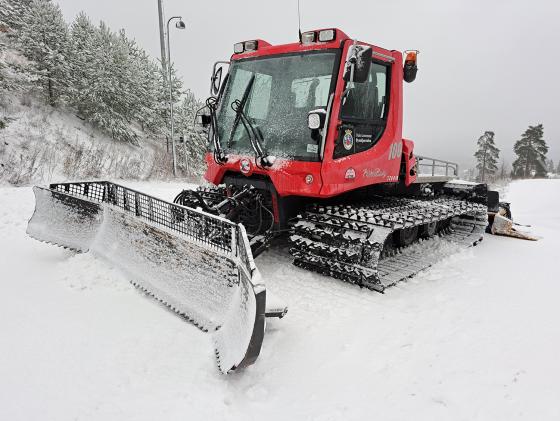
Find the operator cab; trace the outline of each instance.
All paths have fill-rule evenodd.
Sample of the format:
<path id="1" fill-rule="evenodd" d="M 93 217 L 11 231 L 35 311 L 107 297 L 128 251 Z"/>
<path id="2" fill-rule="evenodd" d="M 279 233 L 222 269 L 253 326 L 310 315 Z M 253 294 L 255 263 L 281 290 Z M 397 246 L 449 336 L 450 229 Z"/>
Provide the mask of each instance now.
<path id="1" fill-rule="evenodd" d="M 208 130 L 210 148 L 206 158 L 208 167 L 206 179 L 217 186 L 229 178 L 241 178 L 240 183 L 253 184 L 255 180 L 269 180 L 273 191 L 281 197 L 293 196 L 325 198 L 375 184 L 398 182 L 401 172 L 401 155 L 408 152 L 405 170 L 413 166 L 411 151 L 404 151 L 402 135 L 402 81 L 413 81 L 416 74 L 416 55 L 408 57 L 403 67 L 401 53 L 354 40 L 338 29 L 331 28 L 305 32 L 296 43 L 275 46 L 261 39 L 241 42 L 234 45 L 234 52 L 229 62 L 216 62 L 211 81 L 211 98 L 207 101 L 206 114 L 202 119 Z"/>

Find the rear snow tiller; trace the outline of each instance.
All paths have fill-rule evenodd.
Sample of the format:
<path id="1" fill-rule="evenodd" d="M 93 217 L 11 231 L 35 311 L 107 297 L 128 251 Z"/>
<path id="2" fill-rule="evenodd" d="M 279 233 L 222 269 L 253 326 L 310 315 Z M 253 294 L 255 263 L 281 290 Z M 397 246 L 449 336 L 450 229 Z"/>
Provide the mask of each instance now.
<path id="1" fill-rule="evenodd" d="M 212 332 L 219 369 L 224 373 L 252 364 L 259 355 L 264 335 L 266 308 L 266 290 L 253 260 L 244 227 L 222 218 L 161 200 L 110 182 L 90 182 L 51 184 L 49 188 L 35 187 L 36 208 L 26 231 L 33 238 L 80 252 L 91 252 L 114 263 L 125 271 L 136 286 L 154 297 L 187 319 L 204 332 Z M 277 316 L 285 314 L 286 309 L 275 310 Z"/>
<path id="2" fill-rule="evenodd" d="M 265 290 L 252 260 L 279 237 L 287 237 L 295 266 L 344 280 L 352 284 L 381 292 L 395 283 L 408 278 L 458 249 L 480 243 L 485 230 L 502 235 L 522 235 L 509 224 L 509 206 L 485 185 L 456 180 L 460 172 L 456 163 L 417 155 L 414 142 L 403 137 L 403 87 L 416 79 L 418 51 L 410 50 L 403 53 L 356 40 L 335 27 L 301 33 L 298 42 L 275 46 L 259 38 L 237 43 L 229 61 L 215 62 L 209 97 L 196 119 L 208 136 L 205 178 L 211 185 L 179 192 L 172 204 L 108 182 L 56 184 L 49 189 L 36 188 L 37 208 L 28 230 L 32 236 L 82 251 L 89 250 L 119 263 L 141 287 L 187 317 L 204 330 L 214 330 L 221 371 L 226 371 L 252 363 L 259 353 L 264 332 L 265 315 L 282 316 L 286 310 L 283 306 L 266 311 Z M 488 227 L 488 214 L 493 226 Z"/>

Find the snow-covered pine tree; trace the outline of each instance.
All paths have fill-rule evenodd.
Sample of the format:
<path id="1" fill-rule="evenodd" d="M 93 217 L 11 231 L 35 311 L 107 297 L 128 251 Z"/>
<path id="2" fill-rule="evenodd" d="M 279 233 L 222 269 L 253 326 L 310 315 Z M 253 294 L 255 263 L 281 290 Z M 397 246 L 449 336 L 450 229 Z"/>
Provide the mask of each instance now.
<path id="1" fill-rule="evenodd" d="M 0 0 L 0 32 L 7 33 L 10 27 L 8 21 L 13 14 L 13 10 L 12 8 L 11 1 L 5 0 Z"/>
<path id="2" fill-rule="evenodd" d="M 141 128 L 155 134 L 165 133 L 165 115 L 160 115 L 166 103 L 161 101 L 164 90 L 160 85 L 159 66 L 134 41 L 127 38 L 125 32 L 113 33 L 102 21 L 95 34 L 90 51 L 92 51 L 89 68 L 85 80 L 86 88 L 82 90 L 86 104 L 82 109 L 85 118 L 111 133 L 114 139 L 137 143 L 137 134 L 133 127 L 136 122 Z"/>
<path id="3" fill-rule="evenodd" d="M 141 126 L 142 130 L 150 132 L 154 134 L 161 134 L 165 126 L 165 122 L 158 118 L 158 110 L 159 106 L 158 95 L 158 67 L 155 61 L 150 58 L 143 49 L 140 48 L 133 42 L 129 44 L 131 58 L 135 76 L 134 81 L 133 88 L 135 92 L 135 99 L 134 118 Z"/>
<path id="4" fill-rule="evenodd" d="M 546 177 L 546 155 L 548 151 L 548 147 L 543 137 L 544 130 L 542 123 L 535 126 L 530 126 L 523 134 L 520 140 L 517 141 L 514 146 L 514 151 L 517 157 L 513 164 L 513 177 L 519 177 L 526 178 L 534 176 L 539 177 Z"/>
<path id="5" fill-rule="evenodd" d="M 156 72 L 157 82 L 156 107 L 152 122 L 149 125 L 150 130 L 157 134 L 162 134 L 168 137 L 170 133 L 170 127 L 169 90 L 167 83 L 167 78 L 162 69 L 161 64 L 158 63 L 155 68 Z M 171 66 L 172 94 L 174 104 L 177 102 L 183 93 L 183 85 L 182 81 L 177 75 L 174 66 Z M 177 114 L 177 107 L 175 107 L 175 114 Z"/>
<path id="6" fill-rule="evenodd" d="M 474 155 L 477 161 L 477 166 L 479 181 L 484 182 L 487 176 L 495 174 L 498 168 L 497 165 L 500 150 L 495 146 L 494 139 L 495 133 L 491 131 L 485 131 L 485 133 L 478 139 L 477 144 L 478 149 Z"/>
<path id="7" fill-rule="evenodd" d="M 126 59 L 122 57 L 123 68 L 121 74 L 120 86 L 123 88 L 123 99 L 126 103 L 126 115 L 128 120 L 132 120 L 140 124 L 143 130 L 148 130 L 155 134 L 161 134 L 165 129 L 166 122 L 162 119 L 158 112 L 160 101 L 158 98 L 160 92 L 159 83 L 159 67 L 154 60 L 149 57 L 144 50 L 139 47 L 134 40 L 128 39 L 122 30 L 118 35 L 121 48 L 121 52 L 126 54 Z M 182 86 L 178 85 L 178 90 Z"/>
<path id="8" fill-rule="evenodd" d="M 93 58 L 92 63 L 95 71 L 91 76 L 91 93 L 94 100 L 91 104 L 91 108 L 86 116 L 92 122 L 108 132 L 117 140 L 129 141 L 129 125 L 122 113 L 123 101 L 120 97 L 123 92 L 123 87 L 119 86 L 120 78 L 118 73 L 123 71 L 122 54 L 118 51 L 120 47 L 118 37 L 101 21 L 93 43 Z"/>
<path id="9" fill-rule="evenodd" d="M 13 0 L 0 0 L 0 90 L 5 91 L 20 91 L 27 90 L 34 79 L 35 68 L 32 63 L 23 58 L 17 48 L 17 42 L 19 23 L 23 15 L 28 12 L 27 0 L 21 2 Z"/>
<path id="10" fill-rule="evenodd" d="M 12 12 L 11 11 L 10 6 L 6 0 L 0 0 L 0 89 L 5 90 L 9 89 L 9 84 L 10 78 L 7 69 L 8 66 L 5 60 L 5 52 L 7 49 L 7 33 L 11 30 L 7 22 L 8 13 Z M 0 118 L 0 128 L 3 128 L 4 123 Z"/>
<path id="11" fill-rule="evenodd" d="M 94 66 L 96 28 L 91 22 L 86 14 L 81 11 L 76 17 L 70 28 L 69 53 L 68 57 L 70 73 L 69 79 L 71 83 L 68 95 L 70 103 L 77 109 L 78 115 L 84 118 L 88 118 L 97 106 L 95 96 L 95 92 L 93 88 L 92 83 L 96 76 L 96 69 Z"/>
<path id="12" fill-rule="evenodd" d="M 139 81 L 138 74 L 131 51 L 131 46 L 132 42 L 127 39 L 123 30 L 113 34 L 112 55 L 113 78 L 114 93 L 111 105 L 115 116 L 114 123 L 112 130 L 114 138 L 124 140 L 133 143 L 137 143 L 136 134 L 132 129 L 131 124 L 137 119 L 140 99 L 141 81 Z"/>
<path id="13" fill-rule="evenodd" d="M 67 91 L 69 70 L 66 58 L 68 46 L 68 29 L 59 6 L 48 0 L 33 0 L 30 4 L 28 13 L 23 16 L 18 35 L 22 52 L 31 60 L 35 62 L 38 72 L 38 82 L 45 91 L 49 104 L 55 105 Z"/>
<path id="14" fill-rule="evenodd" d="M 0 0 L 0 31 L 4 32 L 7 28 L 11 31 L 17 31 L 21 26 L 23 17 L 28 13 L 31 0 Z"/>

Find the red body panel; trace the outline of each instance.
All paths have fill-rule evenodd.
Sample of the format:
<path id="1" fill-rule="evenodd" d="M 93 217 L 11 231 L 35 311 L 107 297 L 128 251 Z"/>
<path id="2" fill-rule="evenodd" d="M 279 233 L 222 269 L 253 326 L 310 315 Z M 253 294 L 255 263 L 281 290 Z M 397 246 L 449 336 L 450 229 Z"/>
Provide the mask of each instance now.
<path id="1" fill-rule="evenodd" d="M 277 159 L 269 169 L 260 169 L 255 166 L 254 157 L 230 155 L 227 163 L 220 165 L 215 163 L 211 154 L 206 155 L 207 170 L 205 178 L 213 184 L 220 184 L 226 172 L 242 173 L 239 162 L 244 158 L 250 161 L 252 169 L 244 175 L 260 174 L 268 176 L 271 180 L 280 196 L 332 197 L 351 190 L 374 184 L 398 182 L 402 156 L 405 160 L 406 174 L 404 181 L 407 186 L 415 179 L 410 174 L 410 169 L 414 167 L 415 160 L 412 155 L 413 142 L 402 138 L 403 66 L 401 53 L 372 46 L 373 51 L 395 59 L 391 65 L 389 103 L 386 127 L 381 137 L 374 146 L 365 151 L 337 159 L 333 159 L 335 141 L 338 137 L 339 126 L 343 122 L 339 119 L 341 104 L 341 98 L 346 84 L 342 78 L 347 52 L 353 42 L 348 36 L 338 29 L 335 41 L 304 45 L 297 43 L 274 46 L 264 46 L 255 51 L 232 55 L 231 60 L 250 57 L 273 55 L 311 50 L 329 49 L 343 47 L 342 56 L 327 133 L 325 140 L 324 157 L 322 162 L 306 162 Z M 314 177 L 311 184 L 306 183 L 306 177 L 309 173 Z M 376 60 L 389 61 L 380 56 L 374 56 Z M 358 42 L 363 45 L 371 45 L 366 43 Z M 260 45 L 267 44 L 260 41 Z"/>
<path id="2" fill-rule="evenodd" d="M 405 186 L 409 186 L 411 184 L 416 180 L 417 176 L 417 169 L 416 165 L 417 161 L 413 154 L 414 142 L 410 140 L 403 139 L 403 143 L 402 158 L 405 164 L 405 175 L 404 182 Z"/>
<path id="3" fill-rule="evenodd" d="M 277 159 L 272 166 L 265 170 L 255 166 L 255 159 L 251 156 L 228 155 L 228 162 L 223 165 L 218 165 L 214 162 L 212 154 L 208 153 L 206 156 L 207 169 L 205 177 L 208 181 L 214 184 L 220 184 L 224 176 L 227 172 L 241 173 L 240 167 L 242 158 L 250 160 L 251 170 L 245 176 L 250 176 L 254 174 L 266 175 L 270 178 L 280 196 L 298 195 L 300 196 L 321 197 L 320 190 L 322 185 L 320 177 L 321 171 L 321 162 L 314 162 L 292 161 L 281 159 Z M 311 184 L 307 184 L 305 179 L 308 174 L 312 175 L 314 179 Z"/>

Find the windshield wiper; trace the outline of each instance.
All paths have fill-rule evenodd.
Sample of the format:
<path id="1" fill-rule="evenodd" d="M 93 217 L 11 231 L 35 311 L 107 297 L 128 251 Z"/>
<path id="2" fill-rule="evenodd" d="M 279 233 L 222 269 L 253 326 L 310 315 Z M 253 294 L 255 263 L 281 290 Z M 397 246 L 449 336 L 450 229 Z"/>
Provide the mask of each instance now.
<path id="1" fill-rule="evenodd" d="M 232 102 L 231 107 L 236 113 L 232 128 L 228 142 L 228 147 L 230 147 L 236 130 L 240 121 L 243 125 L 249 138 L 251 146 L 255 153 L 257 166 L 259 158 L 261 164 L 267 167 L 271 166 L 274 161 L 274 157 L 268 156 L 263 147 L 263 139 L 262 134 L 258 128 L 256 128 L 244 111 L 245 106 L 252 88 L 256 76 L 253 74 L 246 87 L 241 100 L 236 100 Z"/>
<path id="2" fill-rule="evenodd" d="M 253 74 L 250 79 L 243 93 L 241 100 L 237 100 L 233 101 L 231 105 L 233 110 L 233 106 L 235 103 L 239 103 L 239 106 L 234 110 L 236 113 L 235 117 L 227 144 L 228 148 L 230 148 L 238 125 L 241 119 L 241 114 L 245 106 L 252 88 L 255 78 L 255 74 Z"/>
<path id="3" fill-rule="evenodd" d="M 263 145 L 263 139 L 261 131 L 252 123 L 250 119 L 241 108 L 241 101 L 235 101 L 232 104 L 232 108 L 237 112 L 250 140 L 251 146 L 255 152 L 257 165 L 259 165 L 259 159 L 261 164 L 266 167 L 270 167 L 274 163 L 275 157 L 269 156 L 265 151 Z"/>

